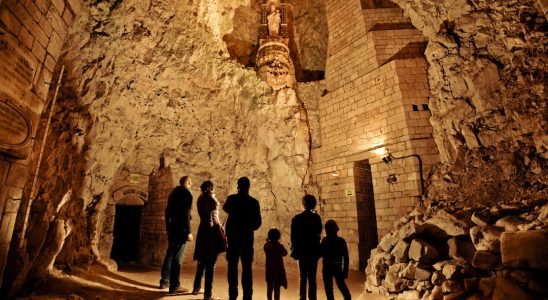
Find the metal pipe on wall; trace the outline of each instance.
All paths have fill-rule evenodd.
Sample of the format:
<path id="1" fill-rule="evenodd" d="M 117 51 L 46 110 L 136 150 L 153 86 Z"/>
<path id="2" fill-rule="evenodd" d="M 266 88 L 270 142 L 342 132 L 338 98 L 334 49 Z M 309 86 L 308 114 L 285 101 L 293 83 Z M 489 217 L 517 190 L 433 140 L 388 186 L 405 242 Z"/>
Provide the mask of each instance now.
<path id="1" fill-rule="evenodd" d="M 32 204 L 36 196 L 35 193 L 38 176 L 44 151 L 48 133 L 56 103 L 60 86 L 65 69 L 65 65 L 62 65 L 60 73 L 52 101 L 51 107 L 48 116 L 44 133 L 34 174 L 33 182 L 32 182 L 29 200 L 28 204 L 26 208 L 25 217 L 21 234 L 19 246 L 21 247 L 25 239 L 25 236 L 28 224 L 28 221 Z"/>

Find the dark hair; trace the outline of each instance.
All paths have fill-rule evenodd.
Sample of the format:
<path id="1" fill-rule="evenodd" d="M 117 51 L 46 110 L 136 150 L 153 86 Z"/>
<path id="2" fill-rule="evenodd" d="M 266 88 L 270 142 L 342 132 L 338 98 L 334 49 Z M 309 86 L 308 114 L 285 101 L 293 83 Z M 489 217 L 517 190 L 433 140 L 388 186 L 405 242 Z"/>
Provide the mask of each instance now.
<path id="1" fill-rule="evenodd" d="M 337 223 L 335 220 L 329 219 L 325 224 L 325 230 L 327 235 L 329 235 L 336 234 L 339 230 L 339 228 Z"/>
<path id="2" fill-rule="evenodd" d="M 237 180 L 238 189 L 241 191 L 248 191 L 250 187 L 250 180 L 246 177 L 242 177 Z"/>
<path id="3" fill-rule="evenodd" d="M 268 241 L 273 241 L 271 242 L 278 241 L 281 237 L 281 233 L 278 228 L 272 227 L 268 232 L 267 237 Z"/>
<path id="4" fill-rule="evenodd" d="M 188 176 L 185 176 L 181 177 L 179 182 L 182 187 L 185 183 L 190 177 Z"/>
<path id="5" fill-rule="evenodd" d="M 211 194 L 214 187 L 214 185 L 212 181 L 208 180 L 202 183 L 200 187 L 201 191 L 205 194 Z"/>
<path id="6" fill-rule="evenodd" d="M 316 199 L 313 195 L 307 194 L 303 197 L 303 202 L 305 209 L 310 210 L 314 209 L 316 207 L 316 203 L 317 203 Z"/>

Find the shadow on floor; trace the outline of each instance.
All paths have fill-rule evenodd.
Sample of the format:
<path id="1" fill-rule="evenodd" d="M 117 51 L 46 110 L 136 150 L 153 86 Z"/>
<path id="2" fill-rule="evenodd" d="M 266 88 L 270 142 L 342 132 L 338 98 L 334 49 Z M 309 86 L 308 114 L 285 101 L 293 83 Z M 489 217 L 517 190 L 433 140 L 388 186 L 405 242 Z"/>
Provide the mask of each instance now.
<path id="1" fill-rule="evenodd" d="M 100 266 L 94 266 L 88 270 L 76 269 L 69 275 L 60 273 L 47 279 L 34 290 L 24 292 L 25 298 L 18 298 L 27 300 L 34 299 L 71 299 L 75 300 L 86 299 L 98 300 L 109 299 L 150 299 L 179 300 L 203 300 L 203 295 L 180 294 L 176 295 L 168 295 L 167 289 L 161 291 L 158 287 L 160 276 L 159 268 L 145 266 L 133 264 L 121 264 L 118 271 L 111 272 Z M 347 282 L 354 299 L 363 300 L 382 300 L 387 298 L 376 295 L 363 293 L 364 274 L 359 272 L 351 272 Z M 226 268 L 223 263 L 216 270 L 214 282 L 214 294 L 224 299 L 228 298 L 228 287 L 226 281 Z M 282 289 L 281 298 L 285 300 L 298 300 L 298 271 L 290 268 L 288 274 L 289 289 Z M 264 268 L 257 266 L 253 268 L 254 274 L 254 299 L 266 299 L 266 286 L 264 278 Z M 195 263 L 184 264 L 181 274 L 181 283 L 183 287 L 191 288 L 194 279 Z M 325 299 L 320 265 L 318 269 L 318 299 Z M 342 299 L 341 295 L 335 290 L 336 299 Z"/>

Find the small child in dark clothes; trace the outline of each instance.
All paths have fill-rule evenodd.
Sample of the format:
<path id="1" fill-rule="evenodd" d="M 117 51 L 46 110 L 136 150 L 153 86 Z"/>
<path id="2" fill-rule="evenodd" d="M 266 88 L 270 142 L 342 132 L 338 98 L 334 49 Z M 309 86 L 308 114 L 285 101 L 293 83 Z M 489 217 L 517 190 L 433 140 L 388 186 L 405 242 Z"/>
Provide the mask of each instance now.
<path id="1" fill-rule="evenodd" d="M 321 248 L 323 259 L 323 279 L 327 300 L 334 300 L 333 285 L 333 278 L 335 278 L 337 285 L 345 300 L 351 300 L 351 295 L 345 281 L 348 276 L 349 266 L 349 258 L 347 245 L 345 239 L 336 235 L 339 229 L 337 223 L 333 220 L 328 220 L 325 225 L 326 237 L 323 238 L 321 242 Z"/>
<path id="2" fill-rule="evenodd" d="M 271 228 L 268 233 L 268 239 L 264 246 L 264 250 L 266 255 L 266 269 L 267 295 L 267 300 L 272 300 L 272 294 L 274 294 L 274 300 L 280 300 L 280 290 L 282 286 L 287 289 L 287 282 L 283 259 L 288 253 L 284 246 L 279 242 L 281 235 L 280 231 L 276 228 Z"/>

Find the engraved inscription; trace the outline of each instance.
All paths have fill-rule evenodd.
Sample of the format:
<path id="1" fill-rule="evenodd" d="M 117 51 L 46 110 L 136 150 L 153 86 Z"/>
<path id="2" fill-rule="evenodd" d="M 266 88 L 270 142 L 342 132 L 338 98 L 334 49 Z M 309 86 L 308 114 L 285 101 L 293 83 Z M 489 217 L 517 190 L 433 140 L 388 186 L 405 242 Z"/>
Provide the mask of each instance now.
<path id="1" fill-rule="evenodd" d="M 30 135 L 30 126 L 29 122 L 21 112 L 15 107 L 5 102 L 0 101 L 0 145 L 9 146 L 21 146 L 28 142 Z"/>
<path id="2" fill-rule="evenodd" d="M 0 88 L 6 93 L 15 97 L 31 89 L 37 64 L 35 60 L 29 52 L 21 46 L 17 40 L 9 34 L 0 35 L 0 61 L 2 62 L 0 65 Z"/>

